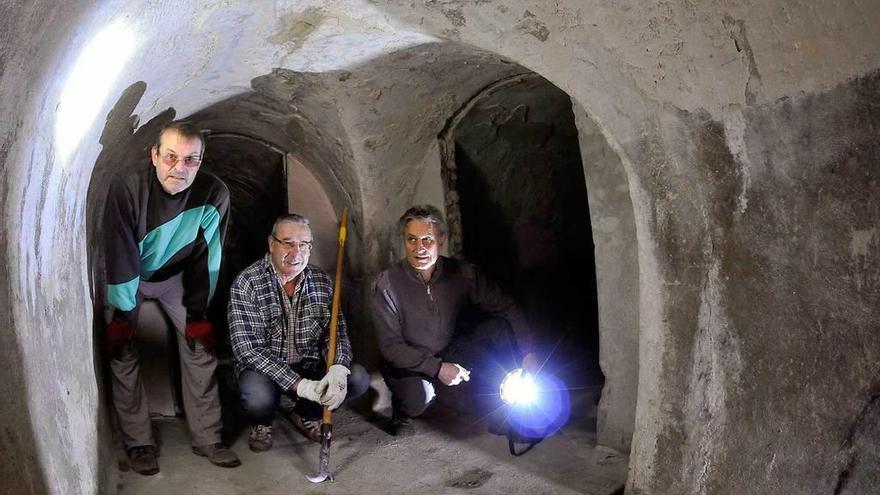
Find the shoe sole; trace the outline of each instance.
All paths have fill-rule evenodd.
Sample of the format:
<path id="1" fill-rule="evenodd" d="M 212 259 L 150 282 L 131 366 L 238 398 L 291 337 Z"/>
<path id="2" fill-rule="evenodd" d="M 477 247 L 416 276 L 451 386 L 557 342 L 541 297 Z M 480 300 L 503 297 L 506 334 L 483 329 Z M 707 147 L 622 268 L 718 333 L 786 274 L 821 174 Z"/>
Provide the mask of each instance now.
<path id="1" fill-rule="evenodd" d="M 216 462 L 209 458 L 207 454 L 193 447 L 192 450 L 193 453 L 199 456 L 207 458 L 213 465 L 220 467 L 228 468 L 232 468 L 237 467 L 241 465 L 240 459 L 236 459 L 235 461 L 225 462 Z"/>
<path id="2" fill-rule="evenodd" d="M 157 465 L 153 468 L 139 470 L 134 467 L 132 459 L 129 456 L 128 462 L 131 470 L 141 475 L 146 476 L 151 476 L 157 474 L 160 470 L 158 464 L 157 459 L 159 455 L 157 449 L 153 448 L 154 461 Z"/>
<path id="3" fill-rule="evenodd" d="M 321 440 L 320 426 L 316 429 L 310 429 L 305 426 L 301 419 L 295 419 L 291 417 L 287 419 L 289 419 L 291 423 L 304 437 L 313 442 L 317 443 L 321 443 L 322 439 Z"/>
<path id="4" fill-rule="evenodd" d="M 249 449 L 253 452 L 258 453 L 267 451 L 271 449 L 272 448 L 272 444 L 267 445 L 269 446 L 261 447 L 256 447 L 250 444 L 249 445 Z"/>
<path id="5" fill-rule="evenodd" d="M 147 476 L 151 476 L 156 474 L 159 473 L 159 468 L 152 469 L 146 470 L 137 470 L 133 468 L 132 469 L 132 470 L 141 475 Z"/>

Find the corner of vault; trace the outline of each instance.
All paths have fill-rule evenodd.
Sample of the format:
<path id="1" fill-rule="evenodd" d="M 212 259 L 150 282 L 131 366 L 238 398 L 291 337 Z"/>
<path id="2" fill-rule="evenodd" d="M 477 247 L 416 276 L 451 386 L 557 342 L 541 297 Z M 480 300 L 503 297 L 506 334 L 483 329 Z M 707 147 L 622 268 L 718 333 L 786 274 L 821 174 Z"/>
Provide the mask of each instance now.
<path id="1" fill-rule="evenodd" d="M 635 211 L 630 193 L 629 178 L 617 150 L 611 145 L 606 133 L 577 100 L 571 99 L 581 150 L 595 252 L 600 350 L 600 366 L 606 379 L 599 406 L 597 430 L 597 443 L 629 453 L 635 429 L 635 415 L 638 393 L 639 361 L 640 296 L 639 261 Z"/>

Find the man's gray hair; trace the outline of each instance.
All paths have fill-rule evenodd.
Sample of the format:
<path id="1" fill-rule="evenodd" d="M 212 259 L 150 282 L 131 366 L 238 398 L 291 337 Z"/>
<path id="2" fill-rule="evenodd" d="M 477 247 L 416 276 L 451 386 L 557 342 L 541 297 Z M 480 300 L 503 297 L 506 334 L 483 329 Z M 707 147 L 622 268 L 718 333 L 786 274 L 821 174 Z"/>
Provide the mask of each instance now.
<path id="1" fill-rule="evenodd" d="M 399 220 L 399 225 L 401 233 L 405 233 L 406 225 L 413 220 L 419 220 L 432 225 L 438 238 L 446 237 L 448 232 L 447 225 L 439 209 L 431 205 L 416 205 L 408 209 Z"/>
<path id="2" fill-rule="evenodd" d="M 288 214 L 284 214 L 278 217 L 275 221 L 273 225 L 271 233 L 273 236 L 277 234 L 277 228 L 280 224 L 285 223 L 291 223 L 304 225 L 308 227 L 310 223 L 308 219 L 298 214 L 294 213 L 290 213 Z"/>

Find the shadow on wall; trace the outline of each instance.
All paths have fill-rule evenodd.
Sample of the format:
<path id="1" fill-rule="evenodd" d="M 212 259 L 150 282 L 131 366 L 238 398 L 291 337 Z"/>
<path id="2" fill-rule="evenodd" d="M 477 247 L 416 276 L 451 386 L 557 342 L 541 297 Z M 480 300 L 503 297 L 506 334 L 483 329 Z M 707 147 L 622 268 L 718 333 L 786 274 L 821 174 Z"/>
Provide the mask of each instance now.
<path id="1" fill-rule="evenodd" d="M 97 159 L 90 178 L 87 196 L 87 243 L 89 274 L 93 297 L 94 370 L 99 370 L 96 377 L 101 404 L 98 414 L 98 478 L 111 486 L 110 482 L 116 475 L 111 426 L 112 413 L 110 409 L 109 365 L 104 347 L 105 322 L 103 317 L 106 295 L 106 284 L 102 244 L 102 217 L 109 186 L 117 175 L 149 164 L 149 150 L 159 129 L 175 118 L 174 109 L 167 109 L 133 132 L 140 120 L 133 112 L 146 90 L 146 83 L 138 81 L 125 89 L 108 115 L 99 141 L 103 148 Z"/>

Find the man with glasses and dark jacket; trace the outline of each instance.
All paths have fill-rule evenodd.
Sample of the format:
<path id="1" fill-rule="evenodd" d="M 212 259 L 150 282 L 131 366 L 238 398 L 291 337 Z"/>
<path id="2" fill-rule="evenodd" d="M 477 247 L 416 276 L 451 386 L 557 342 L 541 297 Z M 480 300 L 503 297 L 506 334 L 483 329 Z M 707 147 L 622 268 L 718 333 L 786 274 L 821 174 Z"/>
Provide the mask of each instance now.
<path id="1" fill-rule="evenodd" d="M 108 300 L 113 309 L 113 317 L 107 328 L 107 341 L 110 352 L 113 400 L 124 442 L 133 470 L 146 476 L 159 472 L 156 445 L 152 433 L 146 393 L 140 378 L 138 351 L 133 341 L 137 332 L 139 311 L 144 300 L 155 300 L 175 329 L 181 365 L 182 396 L 194 454 L 206 457 L 215 465 L 229 468 L 241 465 L 238 457 L 221 442 L 221 412 L 215 370 L 218 362 L 214 352 L 214 330 L 204 313 L 216 290 L 229 207 L 229 193 L 225 184 L 209 173 L 199 171 L 206 143 L 198 129 L 185 122 L 173 122 L 163 128 L 151 152 L 152 166 L 118 178 L 111 186 L 106 206 L 104 231 Z"/>
<path id="2" fill-rule="evenodd" d="M 328 353 L 333 287 L 330 277 L 318 268 L 308 264 L 312 249 L 313 239 L 308 219 L 296 214 L 286 214 L 277 219 L 267 240 L 269 252 L 240 273 L 231 286 L 228 319 L 242 406 L 251 424 L 249 447 L 254 452 L 266 451 L 272 447 L 272 424 L 276 410 L 280 408 L 300 431 L 311 440 L 320 442 L 320 419 L 323 405 L 336 410 L 345 400 L 361 396 L 369 386 L 369 375 L 363 366 L 352 362 L 352 353 L 345 318 L 339 313 L 335 361 L 328 370 L 326 360 Z"/>

